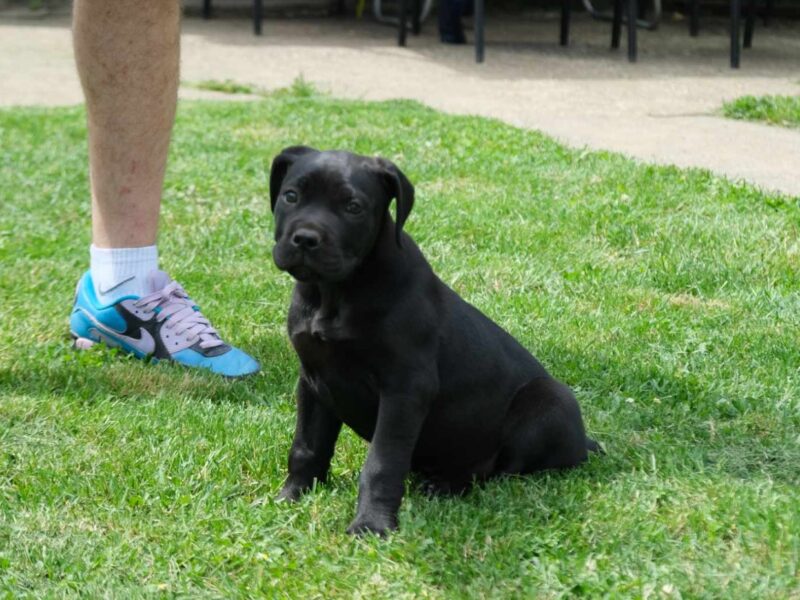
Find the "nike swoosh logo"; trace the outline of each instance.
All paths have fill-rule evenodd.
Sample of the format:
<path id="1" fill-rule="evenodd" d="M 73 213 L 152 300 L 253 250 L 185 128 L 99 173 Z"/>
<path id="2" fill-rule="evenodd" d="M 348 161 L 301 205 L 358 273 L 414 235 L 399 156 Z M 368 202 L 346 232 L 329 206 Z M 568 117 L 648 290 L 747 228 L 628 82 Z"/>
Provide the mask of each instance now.
<path id="1" fill-rule="evenodd" d="M 102 336 L 108 345 L 120 345 L 120 342 L 132 348 L 145 355 L 152 354 L 155 350 L 156 345 L 153 336 L 145 329 L 140 327 L 140 338 L 134 338 L 121 333 L 104 325 L 90 314 L 85 311 L 84 312 L 92 322 L 97 333 Z"/>
<path id="2" fill-rule="evenodd" d="M 127 278 L 104 290 L 98 285 L 98 290 L 101 295 L 104 295 L 112 291 L 125 283 L 135 279 L 135 276 L 131 276 Z"/>

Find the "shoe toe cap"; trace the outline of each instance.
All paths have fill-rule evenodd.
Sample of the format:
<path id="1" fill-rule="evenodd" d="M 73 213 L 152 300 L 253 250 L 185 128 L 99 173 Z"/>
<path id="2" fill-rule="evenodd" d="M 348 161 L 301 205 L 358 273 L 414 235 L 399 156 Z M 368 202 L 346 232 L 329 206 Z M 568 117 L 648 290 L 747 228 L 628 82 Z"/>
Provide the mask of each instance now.
<path id="1" fill-rule="evenodd" d="M 233 347 L 228 351 L 217 356 L 207 357 L 192 349 L 186 349 L 176 353 L 172 356 L 173 360 L 187 366 L 205 368 L 215 373 L 231 378 L 236 378 L 251 375 L 259 371 L 260 367 L 259 363 L 249 355 L 238 348 Z"/>
<path id="2" fill-rule="evenodd" d="M 253 374 L 260 370 L 260 365 L 256 360 L 246 353 L 239 349 L 234 347 L 228 352 L 216 358 L 217 360 L 212 361 L 211 370 L 216 373 L 229 377 L 241 377 Z"/>

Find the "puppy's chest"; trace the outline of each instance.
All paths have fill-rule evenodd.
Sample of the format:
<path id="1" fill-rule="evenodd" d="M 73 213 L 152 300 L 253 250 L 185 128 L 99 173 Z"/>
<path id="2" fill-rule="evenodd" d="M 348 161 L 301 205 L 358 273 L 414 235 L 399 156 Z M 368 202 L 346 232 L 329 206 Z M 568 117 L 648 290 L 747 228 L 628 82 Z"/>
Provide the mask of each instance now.
<path id="1" fill-rule="evenodd" d="M 347 327 L 337 324 L 331 324 L 321 329 L 319 323 L 306 322 L 297 325 L 290 330 L 290 339 L 306 372 L 325 379 L 344 377 L 349 380 L 374 372 L 376 355 L 374 347 L 361 337 L 349 335 L 353 331 Z"/>
<path id="2" fill-rule="evenodd" d="M 293 306 L 289 327 L 290 338 L 302 365 L 305 378 L 314 390 L 318 398 L 329 406 L 346 423 L 363 437 L 369 439 L 373 431 L 379 397 L 377 370 L 378 354 L 373 335 L 351 320 L 350 315 L 322 313 L 312 307 Z"/>
<path id="3" fill-rule="evenodd" d="M 289 335 L 299 353 L 298 342 L 301 347 L 322 351 L 328 350 L 335 345 L 356 340 L 361 336 L 358 320 L 350 311 L 343 307 L 331 307 L 309 302 L 295 302 L 290 309 L 289 324 Z"/>

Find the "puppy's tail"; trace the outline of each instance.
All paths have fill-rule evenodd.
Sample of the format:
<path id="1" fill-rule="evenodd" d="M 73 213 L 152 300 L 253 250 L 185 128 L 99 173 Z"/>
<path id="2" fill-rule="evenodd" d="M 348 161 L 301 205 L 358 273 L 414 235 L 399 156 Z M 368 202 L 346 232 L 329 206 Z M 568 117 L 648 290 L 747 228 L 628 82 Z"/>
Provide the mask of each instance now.
<path id="1" fill-rule="evenodd" d="M 586 440 L 586 447 L 589 452 L 595 452 L 602 455 L 606 454 L 605 451 L 599 443 L 591 438 L 587 437 Z"/>

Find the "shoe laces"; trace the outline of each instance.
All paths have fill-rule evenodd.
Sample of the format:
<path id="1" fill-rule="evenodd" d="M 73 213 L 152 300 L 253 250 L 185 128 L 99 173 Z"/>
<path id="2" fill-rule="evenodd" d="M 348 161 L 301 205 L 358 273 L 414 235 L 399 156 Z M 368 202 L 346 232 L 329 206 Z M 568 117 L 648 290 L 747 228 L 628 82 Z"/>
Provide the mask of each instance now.
<path id="1" fill-rule="evenodd" d="M 175 331 L 177 335 L 186 334 L 188 341 L 193 343 L 199 339 L 200 347 L 205 349 L 219 346 L 224 344 L 217 331 L 202 314 L 183 288 L 176 281 L 172 281 L 160 290 L 139 298 L 134 304 L 148 311 L 155 311 L 158 307 L 156 318 L 158 322 L 166 322 L 163 326 Z"/>

